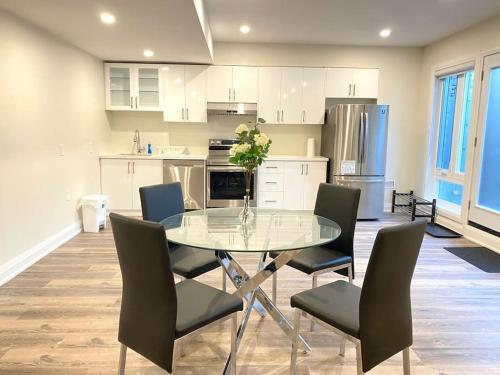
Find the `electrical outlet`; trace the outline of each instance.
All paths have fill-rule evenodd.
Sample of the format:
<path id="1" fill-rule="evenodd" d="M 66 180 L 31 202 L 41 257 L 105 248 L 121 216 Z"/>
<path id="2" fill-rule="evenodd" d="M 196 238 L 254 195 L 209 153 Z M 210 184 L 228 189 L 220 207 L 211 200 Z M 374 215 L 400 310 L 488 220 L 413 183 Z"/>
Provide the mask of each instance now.
<path id="1" fill-rule="evenodd" d="M 64 144 L 59 144 L 59 156 L 64 156 L 65 154 L 65 149 Z"/>
<path id="2" fill-rule="evenodd" d="M 66 201 L 70 201 L 70 189 L 66 189 Z"/>

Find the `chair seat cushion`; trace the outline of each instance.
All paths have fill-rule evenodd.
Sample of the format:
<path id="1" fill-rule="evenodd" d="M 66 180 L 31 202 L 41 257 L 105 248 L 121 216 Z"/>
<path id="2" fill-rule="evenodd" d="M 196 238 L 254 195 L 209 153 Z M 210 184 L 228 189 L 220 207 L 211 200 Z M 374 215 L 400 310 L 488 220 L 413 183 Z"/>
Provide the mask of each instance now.
<path id="1" fill-rule="evenodd" d="M 223 291 L 198 282 L 194 280 L 185 280 L 176 284 L 177 304 L 176 338 L 179 338 L 204 326 L 235 312 L 243 310 L 243 303 L 241 299 Z"/>
<path id="2" fill-rule="evenodd" d="M 170 256 L 172 267 L 174 273 L 188 279 L 191 279 L 217 268 L 221 265 L 219 262 L 213 251 L 202 250 L 187 246 L 177 246 L 170 250 Z"/>
<path id="3" fill-rule="evenodd" d="M 352 262 L 352 257 L 340 251 L 320 246 L 307 248 L 303 250 L 286 264 L 307 274 L 311 274 L 318 271 L 325 269 L 343 265 L 347 265 Z M 279 254 L 279 252 L 271 252 L 270 256 L 275 259 Z"/>
<path id="4" fill-rule="evenodd" d="M 326 285 L 299 293 L 291 297 L 291 306 L 300 309 L 317 318 L 354 337 L 359 339 L 359 305 L 361 292 L 361 288 L 343 281 L 337 281 Z"/>

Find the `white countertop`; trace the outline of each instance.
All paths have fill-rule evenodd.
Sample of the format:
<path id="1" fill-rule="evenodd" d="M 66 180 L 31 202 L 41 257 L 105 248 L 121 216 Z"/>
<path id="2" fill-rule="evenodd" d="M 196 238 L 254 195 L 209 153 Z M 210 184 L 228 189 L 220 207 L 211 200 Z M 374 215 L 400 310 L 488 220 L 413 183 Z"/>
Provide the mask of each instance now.
<path id="1" fill-rule="evenodd" d="M 103 154 L 99 156 L 102 159 L 141 159 L 164 160 L 207 160 L 207 154 L 195 154 L 191 155 L 179 154 L 156 154 L 150 155 L 142 154 L 144 155 L 121 154 Z M 320 156 L 315 156 L 311 157 L 299 155 L 270 155 L 264 160 L 273 161 L 300 161 L 323 162 L 327 162 L 328 158 Z"/>
<path id="2" fill-rule="evenodd" d="M 268 155 L 268 157 L 264 160 L 275 161 L 306 161 L 327 162 L 328 158 L 321 156 L 315 156 L 311 157 L 300 155 Z"/>
<path id="3" fill-rule="evenodd" d="M 141 154 L 133 155 L 135 154 L 104 154 L 99 156 L 102 159 L 141 159 L 164 160 L 206 160 L 207 156 L 206 154 L 195 154 L 191 155 L 191 154 L 187 155 L 183 154 L 155 154 L 151 155 Z"/>

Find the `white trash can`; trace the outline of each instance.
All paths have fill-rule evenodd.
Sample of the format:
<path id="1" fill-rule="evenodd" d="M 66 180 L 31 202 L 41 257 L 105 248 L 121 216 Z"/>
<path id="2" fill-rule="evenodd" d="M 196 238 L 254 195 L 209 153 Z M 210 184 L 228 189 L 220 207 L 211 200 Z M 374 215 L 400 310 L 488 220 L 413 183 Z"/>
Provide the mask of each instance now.
<path id="1" fill-rule="evenodd" d="M 106 209 L 108 200 L 107 196 L 101 195 L 87 195 L 80 198 L 80 203 L 82 207 L 83 225 L 84 232 L 98 232 L 102 227 L 102 229 L 106 228 Z"/>

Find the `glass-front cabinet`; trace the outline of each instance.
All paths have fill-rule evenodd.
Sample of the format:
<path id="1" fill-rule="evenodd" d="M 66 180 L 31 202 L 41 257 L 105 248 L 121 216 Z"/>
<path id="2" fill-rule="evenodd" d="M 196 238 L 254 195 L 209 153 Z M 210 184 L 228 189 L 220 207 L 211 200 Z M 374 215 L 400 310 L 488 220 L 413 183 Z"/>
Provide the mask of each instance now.
<path id="1" fill-rule="evenodd" d="M 162 86 L 160 81 L 161 73 L 161 66 L 157 65 L 143 64 L 119 64 L 107 63 L 105 67 L 106 91 L 106 110 L 113 110 L 148 111 L 162 111 Z"/>

